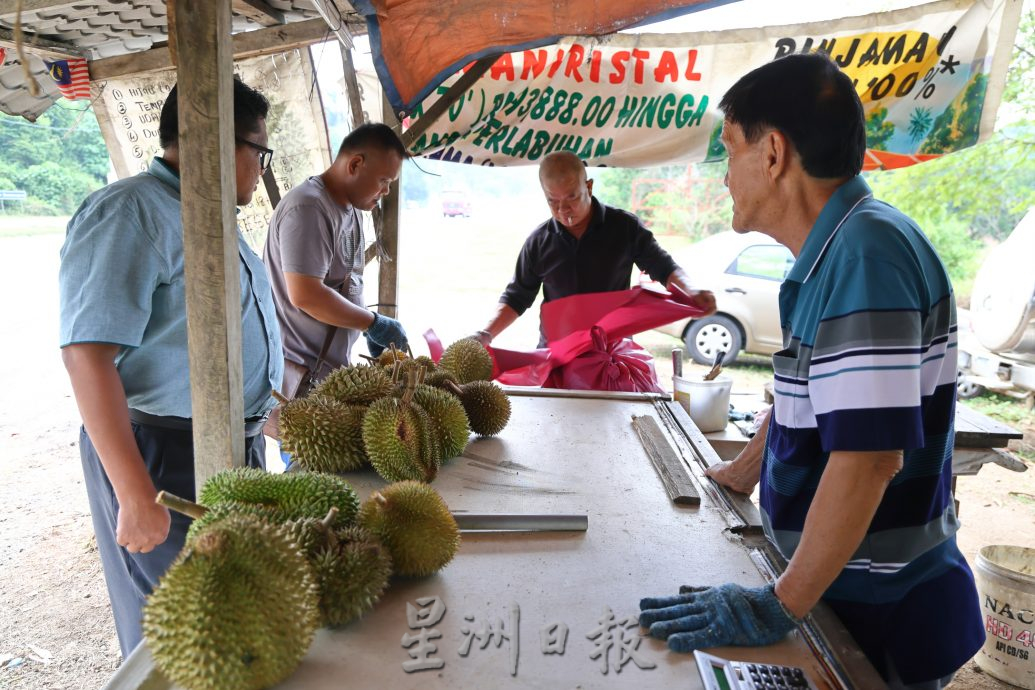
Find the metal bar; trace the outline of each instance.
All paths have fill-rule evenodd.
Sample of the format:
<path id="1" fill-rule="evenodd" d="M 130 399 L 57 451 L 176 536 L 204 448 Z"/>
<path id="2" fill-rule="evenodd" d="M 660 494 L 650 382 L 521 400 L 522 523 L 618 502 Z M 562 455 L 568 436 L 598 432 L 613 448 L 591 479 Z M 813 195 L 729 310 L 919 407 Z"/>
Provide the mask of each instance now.
<path id="1" fill-rule="evenodd" d="M 450 106 L 493 65 L 500 54 L 495 54 L 480 59 L 451 86 L 407 131 L 402 134 L 403 143 L 408 148 L 447 111 Z"/>
<path id="2" fill-rule="evenodd" d="M 509 396 L 532 397 L 550 397 L 576 399 L 598 399 L 649 402 L 660 400 L 669 400 L 669 395 L 648 392 L 601 391 L 591 390 L 547 389 L 542 388 L 522 386 L 511 386 L 505 385 L 501 387 Z"/>
<path id="3" fill-rule="evenodd" d="M 583 514 L 486 514 L 452 513 L 461 531 L 498 531 L 502 532 L 521 531 L 529 532 L 552 531 L 588 531 L 588 516 Z"/>

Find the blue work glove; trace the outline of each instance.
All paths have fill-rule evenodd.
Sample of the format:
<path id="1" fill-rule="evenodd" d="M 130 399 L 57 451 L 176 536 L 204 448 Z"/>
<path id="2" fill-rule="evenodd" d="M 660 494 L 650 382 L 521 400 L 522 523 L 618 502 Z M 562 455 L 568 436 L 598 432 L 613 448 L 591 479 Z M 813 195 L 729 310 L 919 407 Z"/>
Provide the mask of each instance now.
<path id="1" fill-rule="evenodd" d="M 407 336 L 399 321 L 374 312 L 374 321 L 364 334 L 368 343 L 368 350 L 372 356 L 377 357 L 393 343 L 397 349 L 406 350 L 408 343 Z"/>
<path id="2" fill-rule="evenodd" d="M 775 643 L 800 624 L 785 608 L 775 594 L 773 584 L 758 588 L 745 588 L 732 583 L 716 587 L 680 587 L 680 595 L 669 597 L 645 598 L 640 601 L 639 625 L 649 627 L 650 636 L 667 640 L 671 650 L 683 653 L 720 646 L 763 646 Z"/>

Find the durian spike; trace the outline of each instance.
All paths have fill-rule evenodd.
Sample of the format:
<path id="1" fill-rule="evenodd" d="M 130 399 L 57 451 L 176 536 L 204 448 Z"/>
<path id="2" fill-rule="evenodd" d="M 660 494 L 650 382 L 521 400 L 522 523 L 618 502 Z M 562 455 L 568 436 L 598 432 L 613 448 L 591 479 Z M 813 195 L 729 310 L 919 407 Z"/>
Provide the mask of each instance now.
<path id="1" fill-rule="evenodd" d="M 280 393 L 274 389 L 271 393 L 274 398 L 278 403 L 282 405 L 286 404 L 291 401 Z"/>
<path id="2" fill-rule="evenodd" d="M 335 506 L 331 506 L 326 516 L 322 521 L 323 527 L 330 528 L 335 521 L 338 514 L 340 510 Z"/>
<path id="3" fill-rule="evenodd" d="M 156 498 L 156 503 L 197 520 L 208 512 L 208 508 L 181 497 L 169 493 L 163 490 L 159 492 Z"/>

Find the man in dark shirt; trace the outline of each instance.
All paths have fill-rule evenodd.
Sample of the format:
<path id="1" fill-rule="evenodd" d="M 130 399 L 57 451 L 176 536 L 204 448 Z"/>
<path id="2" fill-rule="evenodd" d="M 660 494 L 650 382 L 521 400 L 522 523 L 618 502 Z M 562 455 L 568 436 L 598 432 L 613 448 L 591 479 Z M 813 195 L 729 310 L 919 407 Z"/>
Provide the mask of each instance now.
<path id="1" fill-rule="evenodd" d="M 487 345 L 533 304 L 542 285 L 546 302 L 576 294 L 624 290 L 629 288 L 633 263 L 669 290 L 680 290 L 688 295 L 692 303 L 711 313 L 716 307 L 712 292 L 692 290 L 686 274 L 658 244 L 649 230 L 631 213 L 604 205 L 592 196 L 593 181 L 587 179 L 585 166 L 575 154 L 563 150 L 546 155 L 540 166 L 540 180 L 552 217 L 537 228 L 526 241 L 518 257 L 514 276 L 502 295 L 496 312 L 484 329 L 472 336 Z M 546 346 L 545 336 L 541 333 L 539 347 Z"/>

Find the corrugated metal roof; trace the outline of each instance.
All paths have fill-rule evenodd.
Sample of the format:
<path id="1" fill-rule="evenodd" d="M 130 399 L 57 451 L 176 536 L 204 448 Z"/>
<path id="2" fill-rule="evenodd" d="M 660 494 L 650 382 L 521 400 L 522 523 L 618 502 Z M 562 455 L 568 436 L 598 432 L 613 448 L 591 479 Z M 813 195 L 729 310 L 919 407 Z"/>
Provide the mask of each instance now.
<path id="1" fill-rule="evenodd" d="M 167 18 L 165 0 L 80 0 L 48 8 L 23 13 L 21 19 L 22 30 L 27 36 L 59 41 L 79 50 L 89 61 L 151 49 L 155 44 L 167 41 Z M 8 49 L 4 65 L 0 66 L 0 111 L 33 120 L 60 97 L 40 57 L 33 55 L 28 58 L 30 69 L 41 88 L 40 97 L 34 97 L 29 94 L 22 67 L 13 49 Z M 283 14 L 285 24 L 320 17 L 311 0 L 265 0 L 269 6 Z M 233 33 L 266 28 L 248 17 L 233 14 Z M 13 29 L 15 18 L 12 13 L 0 14 L 0 29 Z M 348 23 L 354 27 L 361 21 L 353 12 L 346 12 Z"/>

